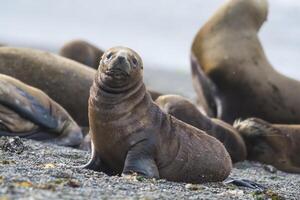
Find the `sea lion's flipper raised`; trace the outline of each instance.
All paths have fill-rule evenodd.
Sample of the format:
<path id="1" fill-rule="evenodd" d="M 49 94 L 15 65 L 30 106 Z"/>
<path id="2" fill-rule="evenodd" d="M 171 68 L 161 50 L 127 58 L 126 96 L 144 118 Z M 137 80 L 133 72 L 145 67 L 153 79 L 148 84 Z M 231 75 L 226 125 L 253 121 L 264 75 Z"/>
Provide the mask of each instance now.
<path id="1" fill-rule="evenodd" d="M 208 116 L 211 117 L 217 117 L 219 113 L 220 111 L 221 113 L 221 106 L 218 99 L 217 94 L 217 89 L 213 82 L 209 79 L 201 69 L 202 69 L 194 54 L 192 52 L 191 56 L 191 60 L 192 78 L 193 86 L 198 96 L 198 103 L 205 104 L 207 105 L 202 105 L 200 106 L 204 106 Z M 204 102 L 200 100 L 204 98 Z"/>
<path id="2" fill-rule="evenodd" d="M 124 166 L 124 168 L 122 174 L 127 174 L 136 173 L 140 175 L 142 175 L 149 178 L 159 178 L 159 174 L 157 166 L 152 156 L 150 156 L 154 154 L 151 151 L 152 148 L 149 145 L 146 140 L 136 144 L 128 151 Z"/>
<path id="3" fill-rule="evenodd" d="M 58 124 L 57 119 L 54 118 L 51 114 L 49 108 L 44 107 L 41 103 L 39 103 L 37 99 L 32 96 L 25 91 L 5 81 L 1 80 L 0 95 L 0 104 L 1 104 L 13 110 L 21 116 L 26 119 L 28 119 L 34 123 L 49 129 L 54 129 L 56 128 Z"/>

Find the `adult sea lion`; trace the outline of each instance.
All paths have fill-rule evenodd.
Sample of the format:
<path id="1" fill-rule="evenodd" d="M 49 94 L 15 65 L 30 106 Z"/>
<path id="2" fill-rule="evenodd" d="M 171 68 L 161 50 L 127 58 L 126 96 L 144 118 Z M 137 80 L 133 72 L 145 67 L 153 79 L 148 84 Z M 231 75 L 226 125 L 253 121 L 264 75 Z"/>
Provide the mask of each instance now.
<path id="1" fill-rule="evenodd" d="M 97 69 L 99 65 L 100 60 L 103 53 L 103 51 L 94 45 L 82 40 L 73 40 L 69 42 L 68 42 L 60 49 L 59 54 L 64 57 L 74 60 L 87 66 L 89 66 L 95 69 Z"/>
<path id="2" fill-rule="evenodd" d="M 177 95 L 165 95 L 158 97 L 155 102 L 161 109 L 167 113 L 172 115 L 178 119 L 199 129 L 216 138 L 221 141 L 227 150 L 231 157 L 231 160 L 235 163 L 246 159 L 246 148 L 245 144 L 243 140 L 237 131 L 230 125 L 220 120 L 208 117 L 204 114 L 191 102 L 187 99 L 181 96 Z"/>
<path id="3" fill-rule="evenodd" d="M 192 66 L 194 71 L 202 72 L 209 77 L 216 86 L 216 90 L 213 95 L 220 103 L 218 107 L 218 118 L 231 123 L 238 118 L 242 118 L 255 117 L 264 119 L 272 123 L 289 124 L 300 124 L 300 108 L 298 105 L 300 97 L 300 83 L 277 72 L 270 64 L 267 59 L 260 42 L 257 33 L 267 17 L 268 11 L 268 4 L 267 0 L 228 0 L 200 30 L 194 40 L 192 47 L 193 56 L 201 67 Z"/>
<path id="4" fill-rule="evenodd" d="M 89 118 L 92 143 L 92 156 L 90 161 L 85 167 L 89 169 L 97 170 L 112 174 L 126 174 L 134 172 L 148 177 L 157 178 L 163 178 L 171 181 L 188 182 L 197 183 L 211 181 L 220 181 L 225 179 L 229 174 L 232 166 L 230 157 L 224 146 L 216 139 L 197 129 L 163 112 L 152 100 L 144 85 L 142 76 L 143 66 L 142 61 L 138 54 L 129 48 L 121 47 L 112 48 L 105 52 L 100 63 L 96 77 L 90 91 L 89 106 Z"/>
<path id="5" fill-rule="evenodd" d="M 293 125 L 271 124 L 261 119 L 255 118 L 251 118 L 243 121 L 236 121 L 234 126 L 241 134 L 244 139 L 247 146 L 248 154 L 248 159 L 272 165 L 281 170 L 292 173 L 300 173 L 300 156 L 299 158 L 300 150 L 300 125 Z"/>
<path id="6" fill-rule="evenodd" d="M 92 84 L 96 71 L 96 70 L 66 58 L 46 52 L 31 49 L 7 47 L 1 47 L 0 52 L 0 73 L 11 76 L 27 84 L 37 88 L 43 91 L 55 101 L 65 108 L 78 124 L 82 126 L 88 126 L 88 106 L 89 90 Z"/>
<path id="7" fill-rule="evenodd" d="M 33 139 L 53 142 L 59 145 L 70 146 L 78 146 L 82 140 L 83 136 L 80 128 L 64 109 L 41 91 L 23 83 L 18 80 L 8 76 L 0 74 L 0 136 L 18 136 Z"/>

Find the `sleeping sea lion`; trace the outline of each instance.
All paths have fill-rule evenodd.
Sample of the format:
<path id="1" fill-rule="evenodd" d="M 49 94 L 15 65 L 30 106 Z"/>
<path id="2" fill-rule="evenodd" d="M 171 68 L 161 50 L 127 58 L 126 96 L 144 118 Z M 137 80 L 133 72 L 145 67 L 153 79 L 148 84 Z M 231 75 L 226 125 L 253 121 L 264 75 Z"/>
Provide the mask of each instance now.
<path id="1" fill-rule="evenodd" d="M 245 160 L 247 152 L 245 144 L 239 133 L 230 125 L 220 120 L 216 119 L 210 118 L 205 115 L 191 102 L 187 99 L 181 96 L 177 95 L 164 95 L 156 99 L 155 103 L 165 112 L 175 117 L 180 120 L 197 128 L 218 139 L 218 140 L 222 142 L 225 147 L 230 155 L 233 163 Z"/>
<path id="2" fill-rule="evenodd" d="M 95 69 L 97 69 L 98 68 L 101 57 L 103 55 L 103 51 L 94 45 L 82 40 L 73 40 L 69 42 L 63 45 L 63 46 L 60 50 L 59 54 L 64 57 L 74 60 L 87 66 L 89 66 Z"/>
<path id="3" fill-rule="evenodd" d="M 134 172 L 150 178 L 162 178 L 172 181 L 197 183 L 211 181 L 220 181 L 225 179 L 230 173 L 232 166 L 230 157 L 224 146 L 216 139 L 197 129 L 163 112 L 153 101 L 145 88 L 142 75 L 143 67 L 142 61 L 138 54 L 129 48 L 121 47 L 115 47 L 106 51 L 102 57 L 93 85 L 90 90 L 89 107 L 89 119 L 92 142 L 92 154 L 91 159 L 85 168 L 101 171 L 110 174 L 126 174 Z"/>
<path id="4" fill-rule="evenodd" d="M 243 121 L 236 121 L 234 126 L 241 134 L 245 141 L 247 147 L 248 153 L 248 159 L 261 162 L 267 164 L 272 165 L 281 170 L 292 173 L 300 173 L 300 125 L 293 125 L 271 124 L 261 119 L 255 118 L 251 118 Z"/>
<path id="5" fill-rule="evenodd" d="M 88 106 L 89 90 L 93 82 L 96 70 L 66 58 L 46 52 L 31 49 L 7 47 L 1 47 L 0 52 L 0 73 L 11 76 L 27 84 L 37 88 L 44 92 L 55 101 L 67 110 L 77 123 L 82 126 L 88 126 Z"/>
<path id="6" fill-rule="evenodd" d="M 259 40 L 257 33 L 267 18 L 268 10 L 268 4 L 267 0 L 228 0 L 200 30 L 194 40 L 192 47 L 192 55 L 200 66 L 192 65 L 193 71 L 196 76 L 206 75 L 210 78 L 215 87 L 210 96 L 214 96 L 217 107 L 218 118 L 230 123 L 239 118 L 257 117 L 273 123 L 288 124 L 300 124 L 300 108 L 298 105 L 300 97 L 300 82 L 296 80 L 289 78 L 277 72 L 268 61 Z"/>
<path id="7" fill-rule="evenodd" d="M 82 140 L 83 136 L 80 128 L 65 110 L 58 104 L 41 91 L 23 83 L 18 80 L 8 76 L 0 74 L 0 136 L 17 136 L 26 138 L 52 142 L 59 145 L 68 146 L 78 146 Z"/>

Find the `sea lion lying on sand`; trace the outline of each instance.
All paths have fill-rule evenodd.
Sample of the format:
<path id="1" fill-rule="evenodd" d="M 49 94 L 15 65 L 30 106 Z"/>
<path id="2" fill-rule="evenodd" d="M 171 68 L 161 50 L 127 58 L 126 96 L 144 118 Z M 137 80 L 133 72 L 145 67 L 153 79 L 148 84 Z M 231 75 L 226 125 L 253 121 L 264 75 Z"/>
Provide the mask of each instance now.
<path id="1" fill-rule="evenodd" d="M 272 165 L 281 170 L 292 173 L 300 173 L 300 125 L 293 125 L 271 124 L 263 120 L 255 118 L 251 118 L 243 121 L 236 121 L 234 126 L 241 134 L 245 141 L 247 147 L 248 153 L 248 159 Z"/>
<path id="2" fill-rule="evenodd" d="M 239 118 L 257 117 L 273 123 L 288 124 L 300 124 L 300 109 L 299 105 L 300 93 L 300 82 L 287 77 L 277 72 L 271 65 L 266 57 L 258 37 L 257 33 L 267 18 L 268 10 L 268 5 L 267 0 L 229 0 L 218 10 L 200 30 L 194 40 L 192 47 L 192 55 L 200 66 L 192 65 L 194 75 L 199 77 L 207 75 L 215 86 L 215 90 L 209 95 L 214 97 L 217 102 L 218 118 L 230 123 Z M 199 80 L 197 84 L 202 84 Z"/>
<path id="3" fill-rule="evenodd" d="M 162 178 L 172 181 L 198 183 L 212 181 L 222 181 L 228 176 L 231 170 L 232 166 L 230 157 L 224 146 L 216 139 L 197 129 L 163 112 L 152 100 L 144 85 L 142 73 L 143 69 L 143 64 L 141 59 L 138 54 L 129 48 L 120 47 L 110 49 L 103 54 L 93 85 L 90 90 L 89 107 L 89 120 L 92 143 L 92 154 L 91 159 L 85 168 L 101 171 L 110 174 L 126 174 L 134 172 L 152 178 Z"/>
<path id="4" fill-rule="evenodd" d="M 230 155 L 233 162 L 237 162 L 245 160 L 247 155 L 246 148 L 245 144 L 239 133 L 230 125 L 220 120 L 216 119 L 210 118 L 205 115 L 191 102 L 183 97 L 176 95 L 163 95 L 158 98 L 155 102 L 162 110 L 178 119 L 199 129 L 216 138 L 223 143 Z"/>
<path id="5" fill-rule="evenodd" d="M 59 54 L 64 57 L 74 60 L 87 66 L 89 66 L 95 69 L 97 69 L 98 68 L 101 57 L 103 55 L 103 51 L 94 45 L 82 40 L 73 40 L 69 42 L 63 45 L 63 46 L 60 50 Z"/>
<path id="6" fill-rule="evenodd" d="M 41 91 L 23 83 L 11 77 L 0 74 L 0 136 L 17 136 L 26 138 L 52 142 L 59 145 L 70 146 L 78 146 L 81 142 L 83 136 L 80 128 L 65 110 Z"/>
<path id="7" fill-rule="evenodd" d="M 46 52 L 31 49 L 7 47 L 1 47 L 0 52 L 0 73 L 11 76 L 25 83 L 41 90 L 67 110 L 77 123 L 82 126 L 88 126 L 88 108 L 89 88 L 91 87 L 96 71 L 96 70 L 66 58 Z M 154 92 L 154 97 L 156 97 L 158 93 Z"/>

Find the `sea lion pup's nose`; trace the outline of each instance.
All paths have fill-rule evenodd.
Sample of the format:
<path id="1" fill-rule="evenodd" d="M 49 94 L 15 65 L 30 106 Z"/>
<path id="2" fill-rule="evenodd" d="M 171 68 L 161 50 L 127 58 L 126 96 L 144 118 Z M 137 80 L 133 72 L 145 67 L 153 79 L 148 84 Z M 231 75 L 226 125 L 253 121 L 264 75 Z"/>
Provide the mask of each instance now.
<path id="1" fill-rule="evenodd" d="M 120 64 L 121 63 L 122 64 L 123 63 L 127 60 L 126 59 L 124 56 L 118 56 L 117 58 Z"/>
<path id="2" fill-rule="evenodd" d="M 120 70 L 124 72 L 129 75 L 130 73 L 130 71 L 131 67 L 129 62 L 126 56 L 120 55 L 118 55 L 115 59 L 113 64 L 110 69 L 113 70 Z"/>

